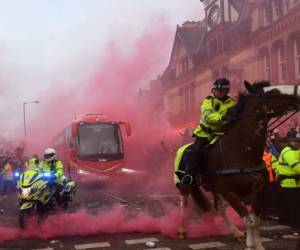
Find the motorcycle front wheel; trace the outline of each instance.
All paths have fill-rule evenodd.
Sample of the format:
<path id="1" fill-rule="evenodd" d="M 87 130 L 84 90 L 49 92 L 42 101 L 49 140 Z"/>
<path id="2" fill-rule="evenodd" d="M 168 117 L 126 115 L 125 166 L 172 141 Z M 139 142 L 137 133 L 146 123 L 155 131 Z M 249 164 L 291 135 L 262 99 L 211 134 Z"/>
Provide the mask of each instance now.
<path id="1" fill-rule="evenodd" d="M 31 228 L 33 229 L 37 227 L 39 223 L 40 219 L 40 217 L 38 211 L 34 208 L 29 208 L 31 209 L 21 210 L 20 209 L 19 216 L 19 224 L 22 229 L 26 229 Z"/>

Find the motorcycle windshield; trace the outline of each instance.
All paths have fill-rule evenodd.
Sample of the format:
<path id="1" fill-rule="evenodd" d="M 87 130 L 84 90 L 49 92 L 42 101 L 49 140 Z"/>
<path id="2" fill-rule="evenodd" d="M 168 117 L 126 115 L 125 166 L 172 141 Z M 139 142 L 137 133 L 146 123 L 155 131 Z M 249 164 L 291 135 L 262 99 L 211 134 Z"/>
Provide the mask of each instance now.
<path id="1" fill-rule="evenodd" d="M 84 123 L 78 125 L 78 134 L 77 141 L 78 149 L 77 147 L 78 158 L 82 160 L 97 160 L 101 159 L 112 160 L 119 159 L 123 158 L 123 150 L 122 139 L 119 127 L 113 123 L 98 123 L 92 124 Z"/>

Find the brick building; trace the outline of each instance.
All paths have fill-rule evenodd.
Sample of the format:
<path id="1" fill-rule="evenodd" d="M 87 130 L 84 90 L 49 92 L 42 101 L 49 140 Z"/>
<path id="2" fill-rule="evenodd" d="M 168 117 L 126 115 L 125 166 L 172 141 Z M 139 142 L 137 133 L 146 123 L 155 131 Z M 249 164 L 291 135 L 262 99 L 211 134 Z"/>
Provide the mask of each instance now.
<path id="1" fill-rule="evenodd" d="M 160 81 L 162 88 L 160 95 L 165 111 L 174 127 L 180 127 L 199 120 L 199 104 L 210 92 L 212 82 L 218 77 L 228 77 L 232 82 L 232 91 L 234 95 L 243 87 L 242 83 L 244 79 L 251 81 L 264 80 L 270 80 L 272 84 L 299 83 L 300 79 L 300 0 L 201 0 L 205 10 L 205 19 L 197 22 L 186 22 L 181 26 L 177 26 L 173 47 L 168 66 L 161 76 Z"/>

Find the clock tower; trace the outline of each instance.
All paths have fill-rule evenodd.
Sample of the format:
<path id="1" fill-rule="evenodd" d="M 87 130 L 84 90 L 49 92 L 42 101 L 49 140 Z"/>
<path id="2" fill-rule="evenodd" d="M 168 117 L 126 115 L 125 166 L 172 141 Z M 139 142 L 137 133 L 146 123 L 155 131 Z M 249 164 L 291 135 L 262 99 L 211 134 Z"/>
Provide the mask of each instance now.
<path id="1" fill-rule="evenodd" d="M 206 22 L 207 31 L 209 31 L 213 29 L 221 23 L 222 23 L 224 19 L 224 15 L 223 0 L 199 0 L 204 4 L 205 8 Z"/>
<path id="2" fill-rule="evenodd" d="M 234 0 L 199 0 L 204 4 L 206 16 L 206 23 L 207 31 L 213 30 L 216 27 L 223 23 L 232 23 L 238 20 L 239 16 L 240 7 L 243 2 L 244 1 L 238 0 L 240 1 Z"/>

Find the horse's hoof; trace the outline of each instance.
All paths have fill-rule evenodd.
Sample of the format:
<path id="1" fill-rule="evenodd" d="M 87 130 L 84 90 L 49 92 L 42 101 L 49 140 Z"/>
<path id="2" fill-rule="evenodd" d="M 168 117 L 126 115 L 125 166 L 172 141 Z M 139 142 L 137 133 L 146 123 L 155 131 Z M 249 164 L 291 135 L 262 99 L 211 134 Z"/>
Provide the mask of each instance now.
<path id="1" fill-rule="evenodd" d="M 235 235 L 234 236 L 235 240 L 239 241 L 237 242 L 242 242 L 246 240 L 246 234 L 241 232 Z"/>
<path id="2" fill-rule="evenodd" d="M 178 231 L 177 233 L 177 237 L 180 241 L 181 240 L 187 239 L 187 233 L 184 231 Z"/>

